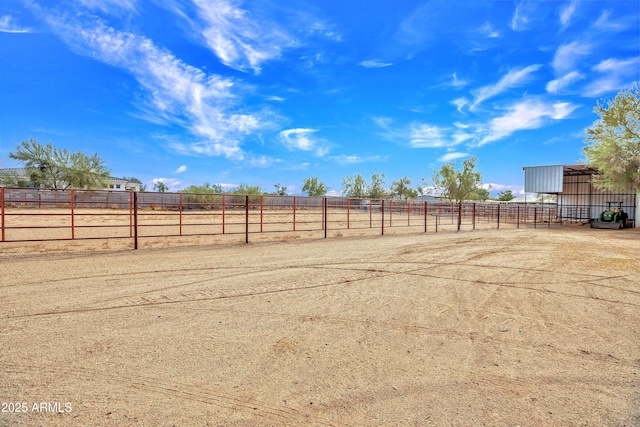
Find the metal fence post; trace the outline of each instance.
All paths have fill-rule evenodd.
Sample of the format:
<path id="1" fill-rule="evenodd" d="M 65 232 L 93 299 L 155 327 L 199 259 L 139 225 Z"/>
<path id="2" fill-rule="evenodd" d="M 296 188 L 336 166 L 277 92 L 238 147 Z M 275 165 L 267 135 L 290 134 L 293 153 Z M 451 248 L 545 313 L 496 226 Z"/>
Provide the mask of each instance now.
<path id="1" fill-rule="evenodd" d="M 461 227 L 462 217 L 462 202 L 459 202 L 458 212 L 458 216 L 457 231 L 460 231 Z"/>
<path id="2" fill-rule="evenodd" d="M 440 218 L 441 212 L 438 212 L 435 216 L 435 231 L 437 234 L 438 230 L 438 223 Z"/>
<path id="3" fill-rule="evenodd" d="M 133 237 L 133 194 L 135 193 L 129 193 L 129 206 L 130 210 L 129 215 L 129 220 L 130 238 Z"/>
<path id="4" fill-rule="evenodd" d="M 381 202 L 381 214 L 382 212 L 381 221 L 381 234 L 384 235 L 384 212 L 385 208 L 384 203 L 384 198 Z"/>
<path id="5" fill-rule="evenodd" d="M 0 187 L 0 205 L 1 227 L 1 234 L 2 242 L 6 241 L 5 240 L 5 187 Z"/>
<path id="6" fill-rule="evenodd" d="M 500 210 L 501 205 L 499 204 L 498 203 L 497 218 L 497 229 L 500 229 L 500 216 L 501 208 Z"/>
<path id="7" fill-rule="evenodd" d="M 473 203 L 472 208 L 472 220 L 473 230 L 475 230 L 476 220 L 476 203 Z"/>
<path id="8" fill-rule="evenodd" d="M 261 195 L 260 198 L 260 233 L 264 232 L 263 231 L 263 202 L 264 196 Z"/>
<path id="9" fill-rule="evenodd" d="M 325 196 L 323 199 L 323 221 L 324 237 L 326 240 L 327 236 L 327 209 L 328 205 L 327 204 L 327 199 Z"/>
<path id="10" fill-rule="evenodd" d="M 350 229 L 350 198 L 348 198 L 347 201 L 347 229 Z"/>
<path id="11" fill-rule="evenodd" d="M 424 203 L 424 231 L 426 234 L 427 230 L 427 211 L 428 207 L 426 200 Z"/>
<path id="12" fill-rule="evenodd" d="M 222 234 L 225 234 L 225 196 L 223 193 L 221 201 L 222 205 Z"/>
<path id="13" fill-rule="evenodd" d="M 179 195 L 179 235 L 182 236 L 183 222 L 182 211 L 183 213 L 183 195 L 181 192 Z"/>
<path id="14" fill-rule="evenodd" d="M 75 229 L 74 204 L 74 190 L 70 190 L 70 198 L 71 218 L 71 239 L 74 240 L 75 238 Z"/>
<path id="15" fill-rule="evenodd" d="M 372 213 L 373 199 L 369 199 L 370 223 L 370 228 L 372 228 Z"/>
<path id="16" fill-rule="evenodd" d="M 537 228 L 537 207 L 534 207 L 534 229 Z"/>
<path id="17" fill-rule="evenodd" d="M 134 217 L 133 215 L 134 223 L 134 249 L 137 250 L 138 248 L 138 193 L 134 191 L 133 196 L 133 211 Z"/>
<path id="18" fill-rule="evenodd" d="M 519 229 L 520 216 L 520 212 L 519 205 L 517 207 L 517 216 L 516 214 L 517 220 L 517 228 Z"/>
<path id="19" fill-rule="evenodd" d="M 296 196 L 293 196 L 293 231 L 296 231 Z"/>
<path id="20" fill-rule="evenodd" d="M 245 243 L 249 243 L 249 197 L 247 194 L 245 197 Z"/>

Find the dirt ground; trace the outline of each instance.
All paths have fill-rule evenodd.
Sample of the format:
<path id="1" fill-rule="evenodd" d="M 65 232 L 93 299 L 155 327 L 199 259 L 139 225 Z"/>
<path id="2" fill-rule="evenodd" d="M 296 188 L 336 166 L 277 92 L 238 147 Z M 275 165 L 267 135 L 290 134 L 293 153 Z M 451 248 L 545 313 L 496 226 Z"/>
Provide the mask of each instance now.
<path id="1" fill-rule="evenodd" d="M 156 248 L 8 254 L 7 247 L 0 259 L 0 426 L 27 425 L 78 426 L 82 425 L 353 426 L 640 426 L 640 232 L 572 228 L 490 230 L 375 236 L 346 236 L 328 239 L 306 238 Z"/>

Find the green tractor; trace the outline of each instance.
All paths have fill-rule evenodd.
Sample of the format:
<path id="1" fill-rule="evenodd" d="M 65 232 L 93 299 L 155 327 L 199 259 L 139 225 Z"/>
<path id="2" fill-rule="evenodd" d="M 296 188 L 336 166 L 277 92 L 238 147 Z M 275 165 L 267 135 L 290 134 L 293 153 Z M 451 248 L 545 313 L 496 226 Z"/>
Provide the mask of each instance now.
<path id="1" fill-rule="evenodd" d="M 591 228 L 606 229 L 621 229 L 629 226 L 628 218 L 628 214 L 622 210 L 622 202 L 614 202 L 610 201 L 607 202 L 608 208 L 600 214 L 598 218 L 591 223 Z M 618 204 L 617 208 L 612 206 Z"/>

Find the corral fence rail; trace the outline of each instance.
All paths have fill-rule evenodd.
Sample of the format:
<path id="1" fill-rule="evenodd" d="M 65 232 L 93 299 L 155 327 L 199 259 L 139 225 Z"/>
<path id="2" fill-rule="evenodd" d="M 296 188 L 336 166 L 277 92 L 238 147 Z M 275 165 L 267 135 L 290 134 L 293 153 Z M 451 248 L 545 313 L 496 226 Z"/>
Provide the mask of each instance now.
<path id="1" fill-rule="evenodd" d="M 404 228 L 425 232 L 446 229 L 458 231 L 462 229 L 491 228 L 550 225 L 560 221 L 558 206 L 529 204 L 459 203 L 388 199 L 359 199 L 344 197 L 320 197 L 257 195 L 132 192 L 101 190 L 48 189 L 0 187 L 0 220 L 1 242 L 14 242 L 107 239 L 130 239 L 137 250 L 139 239 L 180 236 L 243 235 L 247 243 L 251 234 L 314 231 L 321 231 L 325 238 L 332 232 L 370 229 L 383 235 L 390 230 Z"/>

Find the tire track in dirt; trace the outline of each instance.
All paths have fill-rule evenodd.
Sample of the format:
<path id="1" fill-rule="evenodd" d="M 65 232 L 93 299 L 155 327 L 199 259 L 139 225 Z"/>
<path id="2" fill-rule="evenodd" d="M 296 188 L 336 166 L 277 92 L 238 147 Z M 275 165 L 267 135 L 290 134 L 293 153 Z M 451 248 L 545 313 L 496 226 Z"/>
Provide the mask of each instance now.
<path id="1" fill-rule="evenodd" d="M 361 266 L 365 264 L 417 264 L 427 266 L 455 266 L 487 268 L 502 270 L 527 271 L 545 273 L 559 274 L 557 270 L 551 270 L 532 267 L 528 268 L 509 266 L 468 263 L 468 261 L 489 255 L 485 253 L 476 255 L 462 262 L 440 262 L 432 260 L 424 261 L 378 261 L 368 260 L 364 262 L 354 261 L 332 262 L 297 264 L 284 265 L 280 264 L 266 269 L 252 266 L 223 266 L 207 267 L 158 269 L 119 273 L 118 278 L 124 277 L 149 276 L 157 275 L 164 278 L 169 274 L 175 276 L 182 273 L 207 272 L 214 272 L 218 270 L 243 270 L 243 272 L 234 274 L 235 275 L 245 274 L 245 270 L 249 269 L 259 273 L 289 268 L 333 267 L 339 265 L 356 265 Z M 60 282 L 77 281 L 85 281 L 93 279 L 110 278 L 114 277 L 112 273 L 102 273 L 104 274 L 76 276 L 48 280 L 47 284 L 55 284 Z M 606 276 L 583 273 L 579 273 L 580 275 L 593 277 L 597 279 L 609 279 L 623 276 Z M 33 281 L 29 282 L 23 282 L 12 285 L 6 285 L 2 287 L 24 286 L 41 284 L 41 281 Z M 366 270 L 366 268 L 349 268 L 352 270 L 362 269 Z M 496 250 L 490 253 L 500 253 L 500 250 Z"/>
<path id="2" fill-rule="evenodd" d="M 558 284 L 576 284 L 585 283 L 600 287 L 607 288 L 624 292 L 640 295 L 640 291 L 630 289 L 626 289 L 594 282 L 606 281 L 616 279 L 635 279 L 635 276 L 625 275 L 598 275 L 587 273 L 560 273 L 554 270 L 548 270 L 532 268 L 525 268 L 506 266 L 498 266 L 482 264 L 477 264 L 434 262 L 430 261 L 426 262 L 410 261 L 367 261 L 366 264 L 416 264 L 423 265 L 425 269 L 435 266 L 443 266 L 480 268 L 484 268 L 494 270 L 513 270 L 517 272 L 533 272 L 548 273 L 556 276 L 561 275 L 568 276 L 569 281 L 555 282 Z M 462 279 L 449 276 L 436 275 L 432 274 L 427 276 L 429 277 L 466 282 L 494 285 L 518 285 L 514 282 L 502 282 L 471 279 Z M 545 280 L 541 279 L 537 282 L 527 281 L 534 284 L 550 284 L 548 278 Z M 339 263 L 316 265 L 317 268 L 327 267 L 340 264 Z M 575 280 L 575 276 L 584 276 L 585 279 Z M 313 265 L 307 265 L 304 267 L 310 267 Z M 398 274 L 405 273 L 400 271 Z"/>
<path id="3" fill-rule="evenodd" d="M 212 295 L 206 291 L 196 291 L 196 296 L 190 293 L 181 293 L 169 296 L 165 291 L 198 284 L 214 282 L 226 278 L 224 277 L 208 278 L 152 290 L 143 294 L 147 295 L 160 291 L 165 292 L 156 298 L 144 297 L 139 293 L 129 296 L 122 296 L 104 301 L 97 301 L 92 304 L 98 304 L 115 300 L 122 303 L 104 307 L 82 307 L 65 310 L 56 310 L 10 316 L 5 317 L 10 319 L 29 317 L 90 312 L 139 307 L 149 307 L 170 304 L 176 304 L 224 299 L 249 297 L 276 293 L 307 290 L 393 276 L 400 275 L 407 275 L 417 277 L 497 286 L 588 299 L 617 304 L 621 304 L 640 307 L 640 304 L 627 301 L 615 300 L 593 296 L 576 294 L 539 288 L 511 283 L 485 281 L 425 273 L 424 270 L 431 268 L 423 263 L 413 262 L 409 264 L 418 264 L 422 267 L 412 270 L 396 271 L 377 268 L 362 268 L 359 263 L 357 268 L 341 268 L 348 271 L 355 271 L 371 273 L 379 273 L 355 279 L 346 279 L 333 283 L 323 283 L 311 285 L 274 289 L 264 288 L 256 292 L 250 288 L 248 292 Z M 332 263 L 328 264 L 306 264 L 302 266 L 285 267 L 281 266 L 247 273 L 246 271 L 226 276 L 227 278 L 235 276 L 278 271 L 285 269 L 301 269 L 305 268 L 339 270 L 335 265 L 345 265 L 354 263 Z M 587 279 L 570 281 L 564 283 L 575 284 L 586 282 L 593 284 L 597 281 L 625 277 L 627 276 L 598 276 L 589 275 Z M 380 262 L 366 262 L 370 264 L 395 264 L 406 265 L 406 262 L 394 262 L 382 261 Z M 446 263 L 438 263 L 437 266 L 460 266 L 460 264 Z M 481 267 L 494 269 L 497 267 L 482 265 L 468 265 L 474 268 Z M 639 292 L 623 290 L 614 287 L 617 291 L 639 294 Z M 548 280 L 542 283 L 548 284 Z"/>
<path id="4" fill-rule="evenodd" d="M 277 422 L 290 421 L 302 422 L 312 420 L 315 425 L 334 426 L 330 421 L 323 419 L 321 414 L 316 413 L 313 417 L 309 417 L 310 408 L 305 408 L 304 412 L 298 409 L 287 406 L 270 404 L 259 399 L 246 397 L 239 394 L 226 391 L 222 393 L 201 386 L 173 381 L 161 380 L 147 376 L 137 375 L 113 374 L 97 369 L 75 366 L 71 369 L 61 367 L 54 364 L 41 366 L 31 364 L 25 367 L 10 362 L 0 361 L 0 369 L 7 374 L 30 375 L 36 372 L 40 374 L 54 374 L 62 378 L 70 376 L 83 382 L 92 383 L 98 378 L 118 386 L 138 389 L 167 396 L 171 398 L 194 400 L 232 410 L 248 411 L 258 416 L 270 418 Z M 122 396 L 129 400 L 127 393 Z"/>
<path id="5" fill-rule="evenodd" d="M 9 319 L 31 318 L 34 317 L 65 314 L 77 314 L 82 313 L 142 307 L 153 307 L 163 305 L 219 300 L 249 297 L 287 292 L 329 287 L 342 285 L 359 281 L 390 276 L 390 274 L 385 274 L 372 277 L 367 277 L 352 279 L 347 279 L 335 282 L 288 288 L 239 293 L 230 295 L 225 295 L 209 296 L 205 292 L 202 298 L 189 298 L 188 293 L 186 299 L 167 300 L 166 296 L 160 301 L 155 301 L 148 298 L 142 303 L 138 302 L 102 307 L 83 307 L 65 310 L 53 310 L 5 317 Z M 201 283 L 199 281 L 193 283 Z"/>
<path id="6" fill-rule="evenodd" d="M 142 271 L 126 272 L 118 273 L 118 278 L 127 277 L 134 277 L 142 275 L 152 278 L 156 275 L 161 278 L 166 278 L 168 274 L 185 273 L 204 272 L 210 272 L 220 270 L 257 269 L 261 271 L 260 267 L 255 267 L 249 266 L 245 267 L 239 266 L 218 266 L 214 267 L 180 268 L 146 270 Z M 85 281 L 95 279 L 114 279 L 113 273 L 102 273 L 104 274 L 66 277 L 48 280 L 47 284 L 65 283 L 71 281 Z M 23 282 L 15 284 L 2 286 L 2 288 L 7 288 L 21 286 L 40 285 L 42 281 L 32 281 L 30 282 Z"/>

